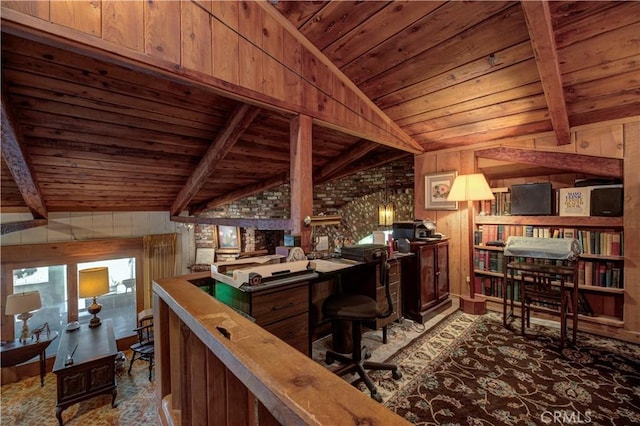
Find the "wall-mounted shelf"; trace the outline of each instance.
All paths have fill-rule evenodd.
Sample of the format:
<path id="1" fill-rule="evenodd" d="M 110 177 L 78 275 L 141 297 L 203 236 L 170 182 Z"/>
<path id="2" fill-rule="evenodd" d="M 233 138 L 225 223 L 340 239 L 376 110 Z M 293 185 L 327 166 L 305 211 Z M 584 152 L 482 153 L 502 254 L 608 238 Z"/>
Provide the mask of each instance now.
<path id="1" fill-rule="evenodd" d="M 535 224 L 538 226 L 554 226 L 580 228 L 581 227 L 623 227 L 623 217 L 601 217 L 589 216 L 581 217 L 559 216 L 487 216 L 477 215 L 475 218 L 475 225 L 490 224 L 519 225 Z"/>

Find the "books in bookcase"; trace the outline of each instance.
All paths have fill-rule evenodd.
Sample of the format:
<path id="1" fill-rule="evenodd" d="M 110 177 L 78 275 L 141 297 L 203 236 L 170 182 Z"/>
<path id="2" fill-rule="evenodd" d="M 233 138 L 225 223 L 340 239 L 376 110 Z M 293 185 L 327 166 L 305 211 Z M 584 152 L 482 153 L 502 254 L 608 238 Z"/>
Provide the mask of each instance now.
<path id="1" fill-rule="evenodd" d="M 623 231 L 607 230 L 593 230 L 579 229 L 567 227 L 553 227 L 526 225 L 482 224 L 474 232 L 474 245 L 485 245 L 490 241 L 507 241 L 510 236 L 524 236 L 538 238 L 569 238 L 578 240 L 582 248 L 582 253 L 591 255 L 614 256 L 623 256 L 623 242 L 624 236 Z"/>
<path id="2" fill-rule="evenodd" d="M 624 286 L 622 277 L 623 271 L 620 265 L 615 262 L 607 261 L 601 261 L 586 259 L 578 261 L 578 285 L 608 288 L 623 288 Z"/>
<path id="3" fill-rule="evenodd" d="M 479 212 L 480 215 L 490 215 L 495 216 L 510 215 L 511 211 L 511 195 L 508 187 L 501 187 L 499 188 L 490 188 L 495 198 L 492 200 L 480 201 Z"/>

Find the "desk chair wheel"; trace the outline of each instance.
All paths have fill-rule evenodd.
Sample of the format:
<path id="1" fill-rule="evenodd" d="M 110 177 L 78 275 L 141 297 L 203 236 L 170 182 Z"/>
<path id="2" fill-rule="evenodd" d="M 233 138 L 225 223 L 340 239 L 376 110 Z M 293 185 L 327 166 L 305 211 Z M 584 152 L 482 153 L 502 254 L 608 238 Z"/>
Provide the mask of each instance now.
<path id="1" fill-rule="evenodd" d="M 382 403 L 383 400 L 381 396 L 376 392 L 371 394 L 371 398 L 380 403 Z"/>
<path id="2" fill-rule="evenodd" d="M 393 369 L 392 374 L 393 379 L 397 380 L 403 377 L 402 373 L 398 370 L 394 370 Z"/>
<path id="3" fill-rule="evenodd" d="M 335 361 L 335 359 L 333 357 L 332 358 L 328 352 L 325 355 L 325 363 L 329 365 L 334 363 Z"/>

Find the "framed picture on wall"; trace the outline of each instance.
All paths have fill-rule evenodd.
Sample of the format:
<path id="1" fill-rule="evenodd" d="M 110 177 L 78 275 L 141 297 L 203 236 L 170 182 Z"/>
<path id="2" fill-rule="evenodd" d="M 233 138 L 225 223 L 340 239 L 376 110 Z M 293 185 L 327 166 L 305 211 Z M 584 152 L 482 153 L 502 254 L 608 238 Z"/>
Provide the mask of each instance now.
<path id="1" fill-rule="evenodd" d="M 457 175 L 457 171 L 451 171 L 425 175 L 424 179 L 425 187 L 425 210 L 457 210 L 458 206 L 456 201 L 447 201 L 450 190 Z"/>
<path id="2" fill-rule="evenodd" d="M 239 227 L 232 226 L 218 225 L 217 228 L 218 253 L 240 253 L 240 231 Z"/>

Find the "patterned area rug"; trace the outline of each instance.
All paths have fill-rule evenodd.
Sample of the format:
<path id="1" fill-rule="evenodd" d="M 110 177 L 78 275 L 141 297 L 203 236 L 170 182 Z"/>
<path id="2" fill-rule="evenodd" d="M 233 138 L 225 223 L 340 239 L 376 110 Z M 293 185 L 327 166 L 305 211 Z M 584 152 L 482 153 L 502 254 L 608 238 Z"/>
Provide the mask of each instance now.
<path id="1" fill-rule="evenodd" d="M 101 426 L 106 425 L 157 425 L 154 382 L 148 381 L 148 363 L 143 361 L 134 362 L 131 376 L 127 372 L 131 352 L 125 352 L 127 361 L 125 370 L 118 370 L 116 408 L 111 408 L 111 395 L 102 395 L 73 405 L 62 412 L 63 423 L 68 426 L 81 425 Z M 56 395 L 56 376 L 49 372 L 45 377 L 45 385 L 41 388 L 39 376 L 28 378 L 16 383 L 8 384 L 1 387 L 1 399 L 0 422 L 3 426 L 42 425 L 58 425 L 55 415 Z"/>
<path id="2" fill-rule="evenodd" d="M 418 338 L 389 359 L 401 366 L 404 377 L 397 381 L 391 379 L 388 372 L 376 372 L 371 374 L 383 398 L 384 404 L 414 424 L 423 425 L 511 425 L 572 424 L 621 425 L 640 424 L 640 346 L 579 332 L 576 347 L 570 344 L 563 349 L 559 348 L 559 329 L 533 324 L 525 339 L 518 333 L 503 327 L 501 316 L 493 313 L 482 316 L 471 316 L 458 312 L 433 329 Z M 361 390 L 367 391 L 363 384 L 358 383 Z M 519 322 L 513 329 L 518 330 Z"/>

